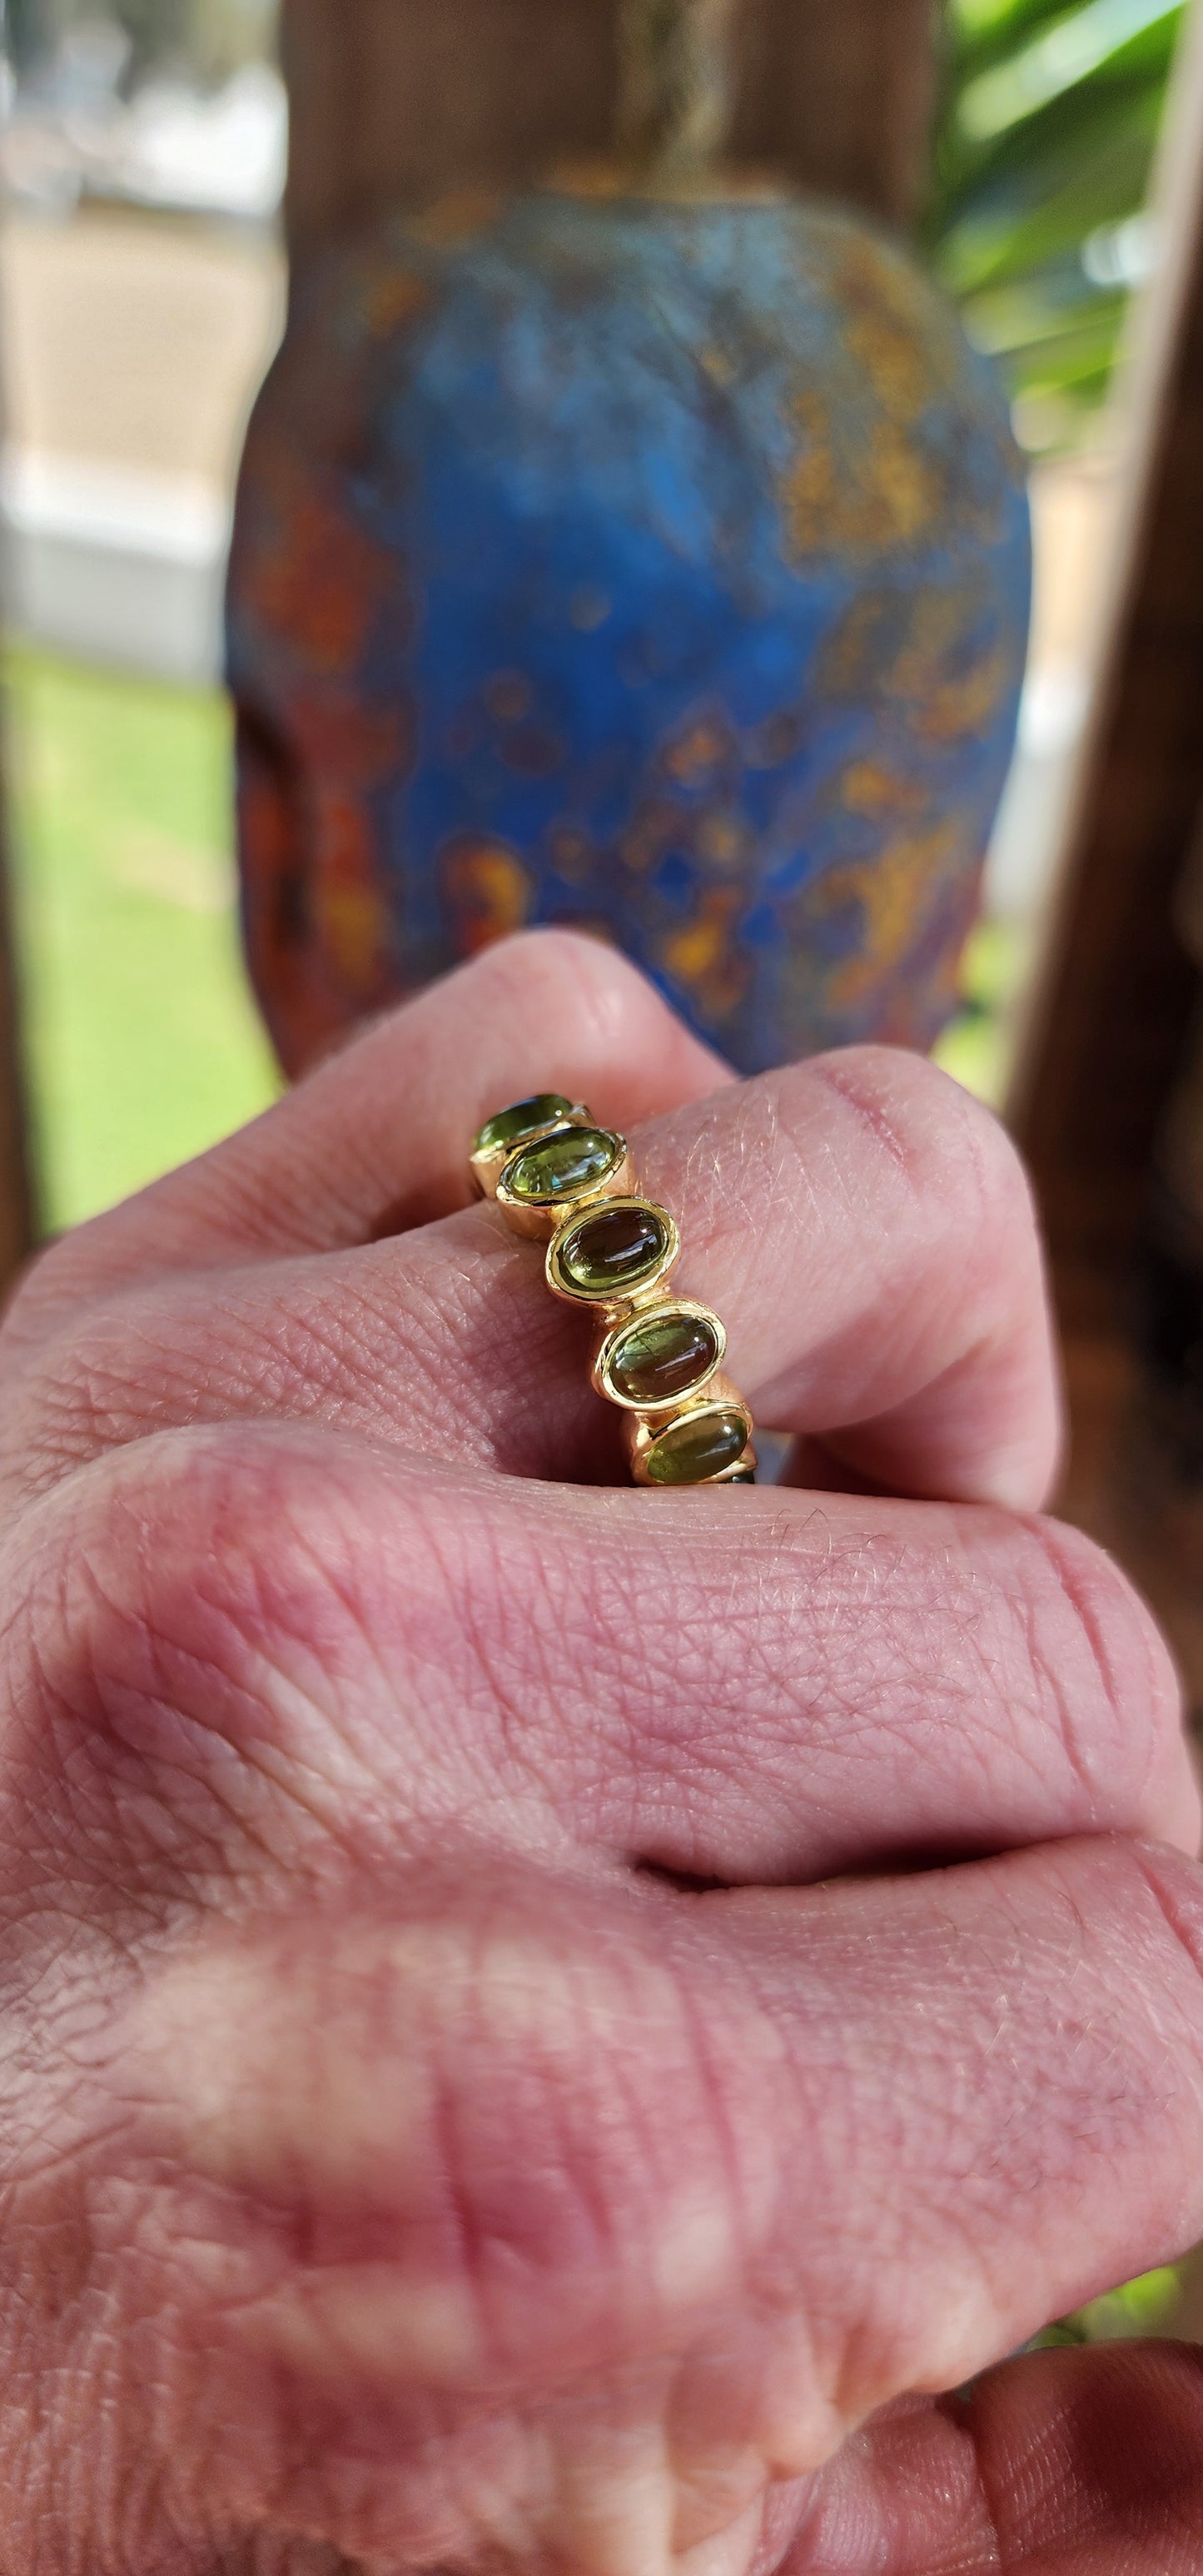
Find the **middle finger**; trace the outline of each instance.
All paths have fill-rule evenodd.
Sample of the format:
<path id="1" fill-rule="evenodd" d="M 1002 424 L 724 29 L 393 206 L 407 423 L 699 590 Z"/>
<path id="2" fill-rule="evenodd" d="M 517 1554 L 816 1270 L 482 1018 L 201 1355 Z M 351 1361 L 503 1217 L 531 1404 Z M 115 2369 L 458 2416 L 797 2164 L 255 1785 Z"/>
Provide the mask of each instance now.
<path id="1" fill-rule="evenodd" d="M 65 1552 L 89 1573 L 65 1613 L 57 1588 L 10 1608 L 11 1704 L 26 1704 L 26 1669 L 67 1708 L 78 1701 L 82 1676 L 105 1672 L 110 1726 L 137 1740 L 147 1685 L 145 1639 L 155 1638 L 155 1683 L 213 1755 L 224 1801 L 231 1803 L 228 1747 L 245 1739 L 250 1706 L 291 1817 L 311 1811 L 318 1834 L 348 1830 L 347 1799 L 362 1800 L 364 1832 L 387 1810 L 391 1848 L 410 1833 L 419 1847 L 450 1814 L 505 1811 L 537 1842 L 589 1860 L 605 1876 L 632 1863 L 726 1884 L 806 1881 L 854 1868 L 970 1855 L 1086 1832 L 1146 1833 L 1195 1848 L 1199 1811 L 1179 1726 L 1176 1680 L 1152 1622 L 1115 1568 L 1079 1534 L 981 1509 L 736 1489 L 708 1495 L 587 1493 L 431 1469 L 321 1431 L 232 1426 L 106 1460 L 60 1489 L 41 1513 L 71 1515 Z M 271 1588 L 245 1581 L 272 1528 Z"/>

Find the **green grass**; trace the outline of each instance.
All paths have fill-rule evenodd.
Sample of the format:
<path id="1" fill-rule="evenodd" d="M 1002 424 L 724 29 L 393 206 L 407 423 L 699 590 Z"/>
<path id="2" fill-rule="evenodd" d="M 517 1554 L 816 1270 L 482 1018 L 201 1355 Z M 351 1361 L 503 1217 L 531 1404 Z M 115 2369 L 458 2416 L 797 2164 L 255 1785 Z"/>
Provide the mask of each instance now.
<path id="1" fill-rule="evenodd" d="M 987 917 L 978 924 L 967 943 L 961 970 L 962 1008 L 932 1049 L 935 1061 L 966 1088 L 997 1109 L 1003 1105 L 1010 1072 L 1013 1032 L 1011 1015 L 1031 967 L 1032 934 L 1023 926 Z"/>
<path id="2" fill-rule="evenodd" d="M 57 1231 L 105 1207 L 230 1131 L 266 1104 L 278 1086 L 239 955 L 232 841 L 230 724 L 221 694 L 170 689 L 11 647 L 7 654 L 7 771 L 15 910 L 40 1209 L 44 1230 Z"/>
<path id="3" fill-rule="evenodd" d="M 1086 2307 L 1045 2330 L 1034 2342 L 1042 2346 L 1077 2345 L 1168 2334 L 1172 2331 L 1174 2312 L 1180 2305 L 1184 2278 L 1178 2267 L 1162 2267 L 1090 2302 Z"/>

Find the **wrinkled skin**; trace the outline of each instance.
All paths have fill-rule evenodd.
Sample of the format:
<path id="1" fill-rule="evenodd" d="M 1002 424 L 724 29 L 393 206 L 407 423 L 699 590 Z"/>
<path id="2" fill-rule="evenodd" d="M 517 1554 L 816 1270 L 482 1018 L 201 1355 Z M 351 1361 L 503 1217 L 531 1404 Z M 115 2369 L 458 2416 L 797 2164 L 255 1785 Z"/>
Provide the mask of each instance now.
<path id="1" fill-rule="evenodd" d="M 986 1113 L 917 1059 L 864 1049 L 737 1086 L 621 962 L 592 944 L 544 934 L 507 945 L 380 1025 L 244 1134 L 50 1252 L 19 1295 L 0 1344 L 2 1510 L 0 2568 L 8 2576 L 393 2576 L 413 2567 L 596 2576 L 1196 2576 L 1203 2559 L 1203 2367 L 1175 2347 L 1053 2354 L 987 2371 L 1045 2320 L 1203 2234 L 1203 1879 L 1173 1671 L 1147 1615 L 1108 1560 L 1040 1515 L 1056 1462 L 1059 1410 L 1037 1244 L 1021 1169 Z M 632 1131 L 639 1170 L 683 1222 L 682 1284 L 726 1316 L 732 1369 L 762 1418 L 800 1436 L 790 1488 L 638 1493 L 621 1480 L 614 1415 L 588 1391 L 584 1322 L 545 1294 L 538 1255 L 464 1191 L 464 1142 L 482 1114 L 550 1082 Z"/>

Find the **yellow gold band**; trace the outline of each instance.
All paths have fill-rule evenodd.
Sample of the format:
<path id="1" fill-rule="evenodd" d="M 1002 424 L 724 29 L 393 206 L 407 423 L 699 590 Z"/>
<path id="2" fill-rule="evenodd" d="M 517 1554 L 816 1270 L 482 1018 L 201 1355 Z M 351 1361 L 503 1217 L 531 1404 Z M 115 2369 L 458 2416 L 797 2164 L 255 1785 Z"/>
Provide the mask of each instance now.
<path id="1" fill-rule="evenodd" d="M 500 1111 L 479 1130 L 471 1148 L 471 1171 L 478 1193 L 494 1199 L 517 1234 L 546 1243 L 545 1273 L 553 1294 L 590 1312 L 596 1328 L 591 1380 L 597 1392 L 623 1411 L 626 1453 L 635 1483 L 661 1487 L 755 1482 L 751 1413 L 723 1371 L 726 1330 L 708 1307 L 673 1294 L 665 1285 L 680 1255 L 680 1234 L 670 1213 L 639 1193 L 623 1137 L 596 1124 L 585 1105 L 545 1092 Z"/>

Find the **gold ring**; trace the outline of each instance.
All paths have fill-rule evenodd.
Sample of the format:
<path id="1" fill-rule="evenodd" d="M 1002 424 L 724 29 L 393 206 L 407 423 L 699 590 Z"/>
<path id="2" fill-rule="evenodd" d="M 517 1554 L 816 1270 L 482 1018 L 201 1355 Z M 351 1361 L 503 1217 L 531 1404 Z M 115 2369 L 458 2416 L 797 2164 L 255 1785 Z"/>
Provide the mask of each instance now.
<path id="1" fill-rule="evenodd" d="M 517 1234 L 546 1243 L 545 1273 L 553 1294 L 591 1313 L 596 1328 L 591 1380 L 597 1392 L 623 1411 L 627 1458 L 635 1483 L 655 1487 L 755 1483 L 752 1413 L 722 1370 L 727 1334 L 711 1309 L 666 1288 L 681 1251 L 678 1228 L 668 1211 L 640 1194 L 623 1136 L 597 1125 L 586 1107 L 558 1093 L 543 1093 L 511 1105 L 483 1123 L 471 1146 L 471 1171 L 477 1194 L 494 1199 Z"/>

